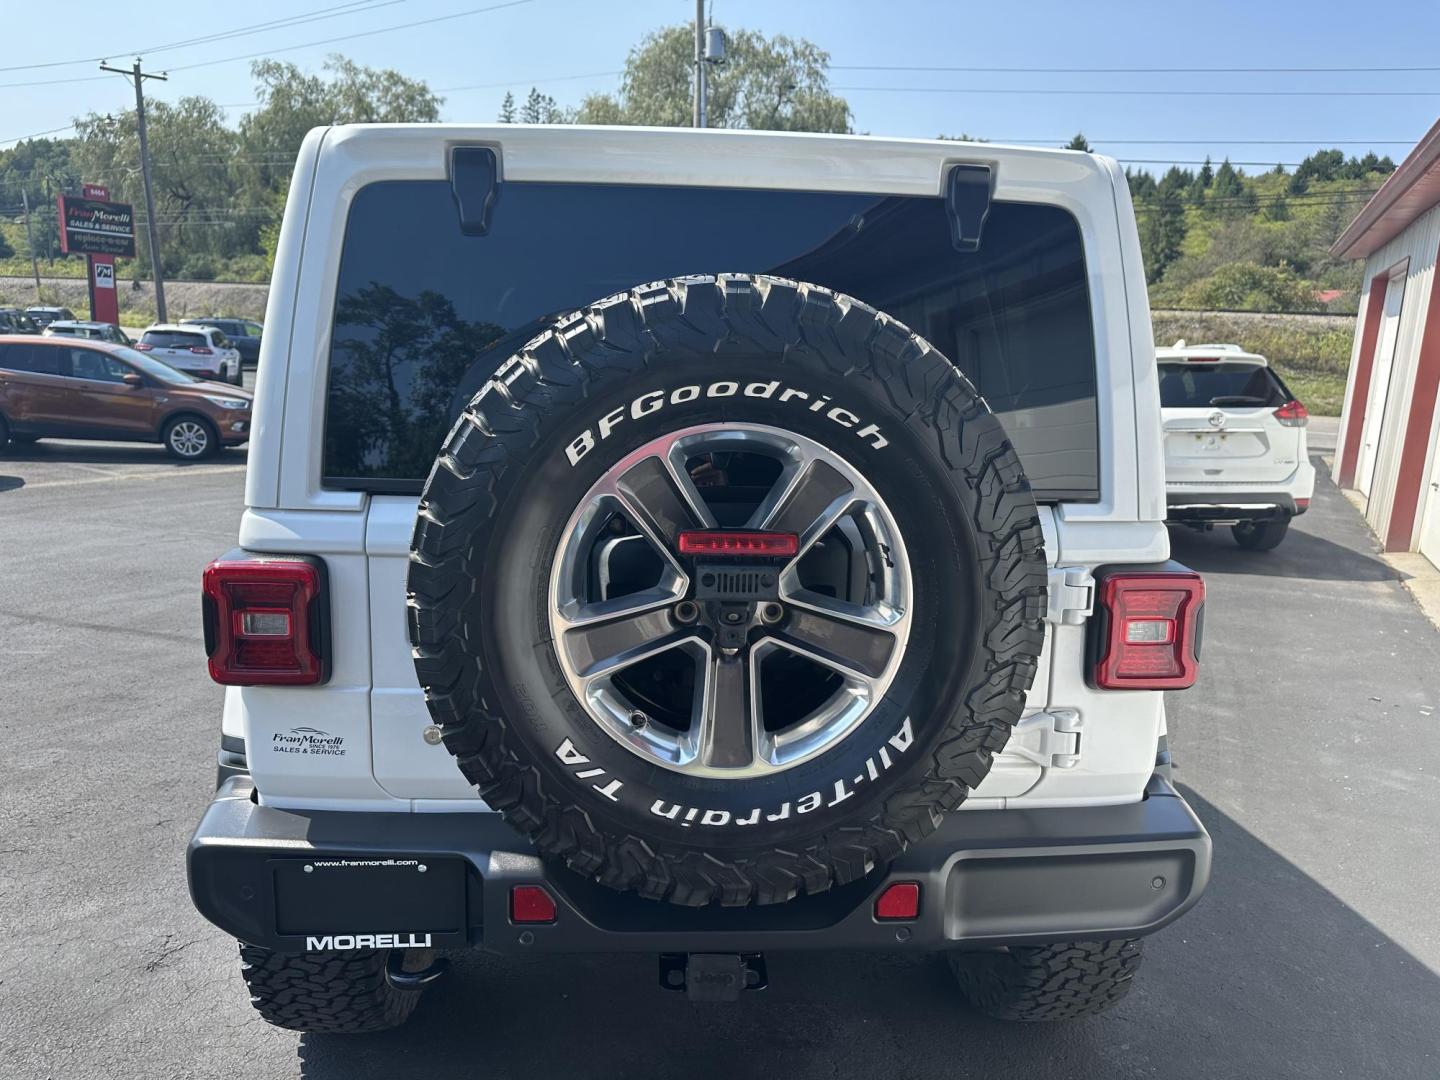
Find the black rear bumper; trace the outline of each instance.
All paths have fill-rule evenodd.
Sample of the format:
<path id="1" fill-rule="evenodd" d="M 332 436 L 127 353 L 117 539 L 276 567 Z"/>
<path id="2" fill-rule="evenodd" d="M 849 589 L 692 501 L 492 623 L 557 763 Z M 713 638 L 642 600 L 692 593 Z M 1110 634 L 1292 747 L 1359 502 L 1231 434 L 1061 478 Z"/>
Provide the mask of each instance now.
<path id="1" fill-rule="evenodd" d="M 198 911 L 223 930 L 249 943 L 292 952 L 350 945 L 354 935 L 392 935 L 373 944 L 477 947 L 496 952 L 729 952 L 832 949 L 919 949 L 1142 936 L 1170 923 L 1198 900 L 1209 878 L 1211 842 L 1201 823 L 1172 786 L 1156 775 L 1141 802 L 1120 806 L 951 813 L 936 832 L 881 872 L 827 893 L 762 908 L 683 908 L 614 892 L 538 858 L 529 844 L 494 813 L 419 814 L 281 810 L 257 805 L 249 777 L 227 779 L 205 814 L 187 852 L 190 890 Z M 556 901 L 558 915 L 550 925 L 518 925 L 511 920 L 510 888 L 524 884 L 542 884 Z M 873 913 L 875 898 L 894 882 L 919 882 L 922 891 L 918 918 L 902 922 L 877 920 Z"/>

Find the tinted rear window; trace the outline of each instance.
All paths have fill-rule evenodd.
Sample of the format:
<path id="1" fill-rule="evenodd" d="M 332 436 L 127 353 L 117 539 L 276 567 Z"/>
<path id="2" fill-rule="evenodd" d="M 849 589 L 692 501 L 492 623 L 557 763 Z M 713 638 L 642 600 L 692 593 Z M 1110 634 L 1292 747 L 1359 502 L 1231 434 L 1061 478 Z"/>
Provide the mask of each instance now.
<path id="1" fill-rule="evenodd" d="M 1163 363 L 1159 364 L 1161 406 L 1166 408 L 1244 407 L 1279 406 L 1291 399 L 1291 395 L 1280 380 L 1269 368 L 1255 364 L 1230 362 L 1182 363 Z"/>
<path id="2" fill-rule="evenodd" d="M 499 364 L 559 315 L 638 284 L 688 274 L 723 271 L 770 273 L 820 284 L 857 297 L 909 325 L 957 362 L 1004 421 L 1038 494 L 1049 499 L 1098 497 L 1098 450 L 1093 333 L 1080 230 L 1072 215 L 1054 206 L 995 203 L 978 254 L 956 252 L 942 199 L 736 189 L 532 183 L 506 183 L 486 236 L 462 236 L 450 187 L 445 181 L 400 181 L 371 184 L 357 194 L 347 223 L 334 316 L 325 439 L 324 474 L 327 485 L 382 491 L 417 491 L 455 417 Z"/>
<path id="3" fill-rule="evenodd" d="M 56 375 L 64 373 L 68 375 L 67 350 L 56 345 L 0 344 L 0 368 L 17 371 Z"/>
<path id="4" fill-rule="evenodd" d="M 146 331 L 142 337 L 143 342 L 158 348 L 167 348 L 186 349 L 205 346 L 209 344 L 205 336 L 199 332 L 192 333 L 176 331 Z"/>

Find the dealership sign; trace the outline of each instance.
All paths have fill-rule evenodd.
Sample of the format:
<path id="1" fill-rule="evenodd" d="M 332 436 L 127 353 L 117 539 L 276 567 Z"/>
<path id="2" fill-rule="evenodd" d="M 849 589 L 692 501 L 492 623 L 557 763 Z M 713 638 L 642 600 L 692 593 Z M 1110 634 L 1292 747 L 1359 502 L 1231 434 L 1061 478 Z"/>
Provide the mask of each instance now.
<path id="1" fill-rule="evenodd" d="M 73 196 L 61 195 L 57 199 L 61 224 L 61 250 L 69 254 L 103 255 L 133 258 L 135 253 L 134 220 L 132 206 L 125 204 Z"/>

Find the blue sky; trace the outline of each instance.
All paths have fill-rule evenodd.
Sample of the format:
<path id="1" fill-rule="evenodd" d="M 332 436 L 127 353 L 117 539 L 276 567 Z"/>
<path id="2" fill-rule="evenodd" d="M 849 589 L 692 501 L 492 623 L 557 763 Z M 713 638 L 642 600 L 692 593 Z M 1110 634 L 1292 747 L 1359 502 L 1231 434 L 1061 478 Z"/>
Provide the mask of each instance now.
<path id="1" fill-rule="evenodd" d="M 1229 155 L 1234 161 L 1294 162 L 1319 144 L 1402 157 L 1440 113 L 1440 71 L 1284 72 L 1279 68 L 1440 67 L 1440 4 L 1403 0 L 1387 7 L 1332 2 L 1198 0 L 1181 4 L 1031 0 L 1007 4 L 929 0 L 713 0 L 713 18 L 722 25 L 807 37 L 832 54 L 832 83 L 851 102 L 857 131 L 920 137 L 966 132 L 996 140 L 1063 140 L 1082 130 L 1098 149 L 1157 171 L 1169 163 Z M 234 121 L 255 98 L 245 57 L 260 52 L 317 71 L 327 53 L 338 50 L 361 64 L 393 67 L 444 92 L 444 119 L 493 121 L 507 85 L 521 97 L 533 83 L 565 104 L 616 85 L 626 53 L 649 30 L 693 17 L 692 0 L 535 0 L 404 30 L 386 27 L 478 9 L 488 0 L 378 0 L 352 13 L 326 13 L 342 0 L 251 0 L 245 5 L 151 0 L 130 4 L 70 0 L 61 16 L 47 5 L 6 3 L 2 68 L 99 56 L 127 64 L 135 49 L 146 49 L 146 69 L 172 70 L 170 82 L 146 84 L 156 98 L 203 94 L 229 106 Z M 120 110 L 134 103 L 127 82 L 85 63 L 0 72 L 0 84 L 0 147 L 15 137 L 61 127 L 83 112 Z M 310 16 L 310 22 L 161 52 L 154 47 L 278 19 Z M 919 71 L 923 67 L 1158 68 L 1156 72 Z M 386 31 L 344 42 L 294 46 L 373 30 Z M 1335 90 L 1366 91 L 1366 96 L 1312 96 Z M 912 70 L 859 70 L 865 66 L 908 67 Z"/>

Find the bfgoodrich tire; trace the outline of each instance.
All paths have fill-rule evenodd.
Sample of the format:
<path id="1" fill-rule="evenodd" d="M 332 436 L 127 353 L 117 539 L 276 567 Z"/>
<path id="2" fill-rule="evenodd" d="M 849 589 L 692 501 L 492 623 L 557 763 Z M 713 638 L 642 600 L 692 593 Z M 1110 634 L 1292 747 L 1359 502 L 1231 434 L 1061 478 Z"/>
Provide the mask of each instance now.
<path id="1" fill-rule="evenodd" d="M 1142 941 L 1121 939 L 1017 947 L 985 952 L 951 952 L 946 956 L 968 1003 L 977 1010 L 995 1019 L 1022 1022 L 1042 1022 L 1077 1019 L 1098 1014 L 1115 1006 L 1129 993 L 1142 959 Z"/>
<path id="2" fill-rule="evenodd" d="M 427 481 L 415 530 L 409 577 L 409 628 L 419 680 L 448 748 L 487 801 L 547 854 L 605 885 L 684 905 L 774 903 L 858 879 L 927 834 L 982 780 L 1019 716 L 1041 646 L 1046 578 L 1036 504 L 1000 424 L 951 362 L 905 327 L 855 300 L 809 285 L 767 277 L 721 275 L 660 282 L 617 295 L 564 319 L 501 366 L 457 421 Z M 769 625 L 766 605 L 740 606 L 749 638 L 732 650 L 710 602 L 686 608 L 704 574 L 675 554 L 677 529 L 715 527 L 758 475 L 803 458 L 788 494 L 773 493 L 725 524 L 776 529 L 792 526 L 804 545 L 821 534 L 816 507 L 848 505 L 845 490 L 867 492 L 850 557 L 857 592 L 824 602 L 807 586 L 781 596 Z M 587 642 L 587 612 L 611 612 L 608 598 L 562 604 L 563 587 L 595 577 L 566 553 L 591 526 L 614 527 L 617 541 L 645 540 L 675 593 L 635 617 L 628 657 L 689 633 L 698 666 L 680 719 L 654 720 L 658 706 L 616 711 L 575 666 L 575 641 Z M 860 634 L 861 657 L 776 680 L 761 647 L 843 653 L 855 621 L 817 611 L 856 610 L 870 594 L 889 596 L 880 632 Z M 828 704 L 773 737 L 757 697 L 837 676 L 864 706 L 845 713 Z M 711 757 L 696 729 L 719 700 L 734 701 L 748 735 Z M 841 496 L 805 485 L 844 474 Z M 647 487 L 664 471 L 650 448 L 664 445 L 672 474 Z M 596 520 L 606 498 L 623 510 Z M 804 561 L 780 574 L 795 586 Z"/>
<path id="3" fill-rule="evenodd" d="M 242 974 L 255 1009 L 265 1021 L 282 1028 L 315 1033 L 365 1033 L 398 1027 L 411 1016 L 423 992 L 420 987 L 400 989 L 392 985 L 385 972 L 391 960 L 392 950 L 325 951 L 302 954 L 287 954 L 241 943 L 240 948 Z M 403 955 L 402 970 L 420 970 L 432 961 L 427 951 Z"/>

